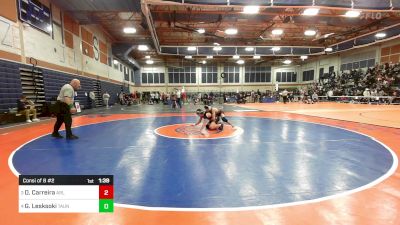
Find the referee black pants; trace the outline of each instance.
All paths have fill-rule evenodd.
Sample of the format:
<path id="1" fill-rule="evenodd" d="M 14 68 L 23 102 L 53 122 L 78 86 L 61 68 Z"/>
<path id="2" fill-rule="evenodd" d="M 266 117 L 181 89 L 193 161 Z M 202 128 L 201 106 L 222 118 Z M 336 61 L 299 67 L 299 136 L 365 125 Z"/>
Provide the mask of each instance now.
<path id="1" fill-rule="evenodd" d="M 63 123 L 65 124 L 66 135 L 67 137 L 71 137 L 72 136 L 72 132 L 71 128 L 72 124 L 72 116 L 70 112 L 69 106 L 65 103 L 60 101 L 57 101 L 54 107 L 54 112 L 56 116 L 57 120 L 54 126 L 53 134 L 57 134 L 60 128 Z"/>
<path id="2" fill-rule="evenodd" d="M 283 96 L 283 101 L 285 105 L 288 101 L 288 97 L 287 96 Z"/>

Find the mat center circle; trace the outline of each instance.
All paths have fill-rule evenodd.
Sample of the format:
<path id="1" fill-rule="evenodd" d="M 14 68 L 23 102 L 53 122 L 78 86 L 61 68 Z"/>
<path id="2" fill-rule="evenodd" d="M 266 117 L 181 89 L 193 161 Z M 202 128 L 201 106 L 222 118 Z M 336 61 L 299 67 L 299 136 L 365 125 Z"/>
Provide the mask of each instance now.
<path id="1" fill-rule="evenodd" d="M 222 130 L 216 129 L 218 130 L 208 130 L 204 128 L 202 129 L 201 125 L 195 126 L 192 124 L 182 123 L 184 124 L 176 124 L 164 126 L 158 128 L 153 131 L 157 134 L 164 137 L 180 139 L 213 139 L 230 138 L 241 134 L 244 130 L 239 127 L 233 127 L 225 124 Z"/>

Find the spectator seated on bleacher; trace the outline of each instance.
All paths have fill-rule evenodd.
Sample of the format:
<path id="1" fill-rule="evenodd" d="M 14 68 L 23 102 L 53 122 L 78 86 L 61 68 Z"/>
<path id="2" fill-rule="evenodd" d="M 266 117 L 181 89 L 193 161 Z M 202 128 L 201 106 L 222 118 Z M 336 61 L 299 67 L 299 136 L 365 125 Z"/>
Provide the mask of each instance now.
<path id="1" fill-rule="evenodd" d="M 392 104 L 400 104 L 400 91 L 394 91 L 390 97 L 389 99 L 389 103 Z"/>
<path id="2" fill-rule="evenodd" d="M 32 121 L 35 122 L 40 121 L 37 117 L 37 115 L 35 107 L 33 102 L 27 99 L 26 100 L 26 96 L 22 95 L 20 99 L 17 101 L 18 113 L 26 116 L 26 122 L 31 123 Z M 33 115 L 33 119 L 31 121 L 30 117 L 30 113 L 31 114 Z"/>
<path id="3" fill-rule="evenodd" d="M 312 101 L 314 102 L 318 102 L 318 95 L 315 91 L 312 95 Z"/>
<path id="4" fill-rule="evenodd" d="M 370 100 L 371 93 L 369 89 L 370 88 L 366 88 L 363 93 L 363 95 L 365 98 L 364 97 L 362 101 L 365 102 L 369 102 Z"/>
<path id="5" fill-rule="evenodd" d="M 209 96 L 205 93 L 202 98 L 202 101 L 204 105 L 210 105 L 209 102 Z"/>
<path id="6" fill-rule="evenodd" d="M 237 104 L 245 104 L 246 102 L 246 100 L 243 94 L 244 93 L 237 93 L 236 96 L 236 100 Z"/>
<path id="7" fill-rule="evenodd" d="M 334 96 L 352 96 L 350 102 L 359 102 L 357 101 L 367 102 L 390 103 L 389 98 L 379 98 L 383 96 L 390 96 L 393 91 L 400 88 L 400 63 L 389 65 L 387 62 L 386 64 L 369 68 L 366 70 L 360 70 L 342 71 L 340 75 L 338 75 L 331 73 L 327 76 L 326 74 L 316 83 L 310 88 L 320 96 L 324 95 L 328 95 L 328 100 L 332 100 L 330 91 L 332 91 Z M 367 93 L 365 93 L 366 88 L 372 90 Z"/>
<path id="8" fill-rule="evenodd" d="M 311 97 L 312 96 L 306 95 L 305 94 L 303 101 L 303 103 L 308 104 L 314 104 L 314 102 Z"/>

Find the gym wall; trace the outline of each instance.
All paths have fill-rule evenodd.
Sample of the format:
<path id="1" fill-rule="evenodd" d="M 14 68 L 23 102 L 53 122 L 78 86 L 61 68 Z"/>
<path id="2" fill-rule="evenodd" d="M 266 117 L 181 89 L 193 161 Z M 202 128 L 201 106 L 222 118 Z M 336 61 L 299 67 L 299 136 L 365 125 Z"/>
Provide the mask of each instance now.
<path id="1" fill-rule="evenodd" d="M 98 76 L 103 80 L 117 82 L 133 84 L 131 81 L 124 81 L 124 70 L 115 69 L 113 65 L 113 57 L 111 51 L 111 42 L 103 32 L 95 26 L 80 25 L 63 12 L 53 3 L 51 4 L 53 25 L 52 28 L 52 36 L 18 20 L 16 0 L 3 0 L 0 9 L 0 59 L 4 59 L 14 61 L 20 63 L 28 63 L 31 57 L 37 59 L 38 65 L 47 68 L 94 78 Z M 43 5 L 50 7 L 50 1 L 42 0 Z M 122 66 L 132 70 L 131 66 L 122 63 Z"/>

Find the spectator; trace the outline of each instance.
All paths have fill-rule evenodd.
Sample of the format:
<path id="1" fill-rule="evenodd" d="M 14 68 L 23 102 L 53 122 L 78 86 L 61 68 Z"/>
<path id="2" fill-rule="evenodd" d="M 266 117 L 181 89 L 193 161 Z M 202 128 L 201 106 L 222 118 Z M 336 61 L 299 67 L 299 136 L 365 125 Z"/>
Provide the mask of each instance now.
<path id="1" fill-rule="evenodd" d="M 176 95 L 176 103 L 180 106 L 178 107 L 182 108 L 181 99 L 181 91 L 178 89 L 177 88 Z"/>
<path id="2" fill-rule="evenodd" d="M 365 102 L 370 102 L 370 99 L 371 93 L 369 89 L 370 88 L 366 88 L 363 93 L 363 96 L 366 97 L 362 100 Z"/>
<path id="3" fill-rule="evenodd" d="M 26 118 L 26 122 L 31 123 L 32 121 L 35 122 L 40 121 L 37 117 L 37 113 L 33 102 L 27 99 L 26 96 L 22 95 L 20 99 L 17 101 L 18 113 L 23 114 L 25 114 Z M 33 118 L 34 119 L 30 120 L 30 116 L 31 112 L 33 114 Z"/>
<path id="4" fill-rule="evenodd" d="M 111 96 L 107 93 L 109 92 L 105 92 L 103 95 L 103 100 L 106 106 L 106 108 L 109 108 L 109 104 L 108 106 L 110 97 Z"/>
<path id="5" fill-rule="evenodd" d="M 159 92 L 155 92 L 155 100 L 156 104 L 159 104 L 160 96 Z"/>
<path id="6" fill-rule="evenodd" d="M 288 92 L 285 88 L 284 91 L 283 90 L 281 94 L 283 99 L 284 104 L 286 104 L 286 103 L 288 100 Z"/>
<path id="7" fill-rule="evenodd" d="M 318 95 L 315 91 L 312 95 L 312 101 L 314 102 L 318 102 Z"/>
<path id="8" fill-rule="evenodd" d="M 124 93 L 122 92 L 120 92 L 118 97 L 119 97 L 120 104 L 122 105 L 126 104 L 124 102 Z"/>
<path id="9" fill-rule="evenodd" d="M 95 101 L 95 93 L 92 91 L 90 91 L 89 94 L 90 108 L 92 108 L 96 106 Z"/>

